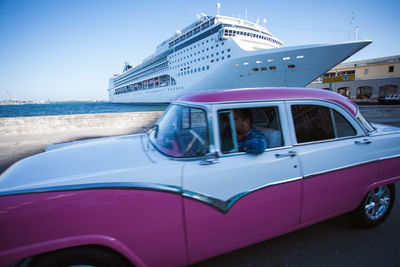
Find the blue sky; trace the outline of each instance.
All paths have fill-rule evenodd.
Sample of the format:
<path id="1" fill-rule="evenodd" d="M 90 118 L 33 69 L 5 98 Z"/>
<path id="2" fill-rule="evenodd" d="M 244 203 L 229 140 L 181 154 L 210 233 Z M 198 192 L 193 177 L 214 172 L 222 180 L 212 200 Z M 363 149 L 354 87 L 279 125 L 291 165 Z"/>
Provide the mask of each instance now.
<path id="1" fill-rule="evenodd" d="M 350 58 L 349 61 L 396 55 L 400 55 L 400 1 L 390 0 L 317 1 L 313 0 L 306 1 L 282 0 L 278 1 L 256 0 L 211 1 L 207 0 L 195 1 L 188 0 L 184 1 L 90 0 L 0 0 L 0 100 L 8 98 L 7 90 L 15 98 L 21 100 L 107 100 L 108 78 L 114 73 L 121 73 L 125 60 L 133 65 L 138 64 L 143 59 L 153 53 L 157 45 L 194 21 L 200 12 L 212 15 L 216 15 L 216 3 L 221 2 L 221 15 L 234 16 L 244 18 L 246 9 L 250 21 L 267 19 L 267 29 L 281 40 L 288 46 L 321 43 L 348 41 L 352 12 L 354 12 L 354 26 L 359 26 L 359 40 L 364 37 L 375 42 Z M 353 32 L 351 39 L 356 39 Z"/>

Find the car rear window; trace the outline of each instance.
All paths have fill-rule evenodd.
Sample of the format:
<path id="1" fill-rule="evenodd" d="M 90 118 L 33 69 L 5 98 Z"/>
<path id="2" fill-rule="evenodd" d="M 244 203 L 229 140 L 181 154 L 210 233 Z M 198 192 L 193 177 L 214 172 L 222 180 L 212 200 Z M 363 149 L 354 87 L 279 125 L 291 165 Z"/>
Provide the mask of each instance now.
<path id="1" fill-rule="evenodd" d="M 356 135 L 356 131 L 344 117 L 336 111 L 323 106 L 313 105 L 293 105 L 291 108 L 295 129 L 297 142 L 300 143 L 324 140 L 344 137 Z"/>

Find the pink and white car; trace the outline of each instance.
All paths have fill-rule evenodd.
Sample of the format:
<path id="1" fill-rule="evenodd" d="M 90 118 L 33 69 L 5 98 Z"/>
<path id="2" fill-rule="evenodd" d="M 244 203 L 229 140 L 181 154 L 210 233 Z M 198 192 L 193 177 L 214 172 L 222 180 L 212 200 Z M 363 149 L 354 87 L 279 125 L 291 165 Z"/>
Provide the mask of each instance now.
<path id="1" fill-rule="evenodd" d="M 296 230 L 349 211 L 355 223 L 364 227 L 373 227 L 383 222 L 391 211 L 395 196 L 394 183 L 400 181 L 400 128 L 371 124 L 363 118 L 355 104 L 336 93 L 315 89 L 289 88 L 256 88 L 252 89 L 224 90 L 184 95 L 171 105 L 149 133 L 73 142 L 49 146 L 46 152 L 22 160 L 11 167 L 0 177 L 0 266 L 60 266 L 81 265 L 104 266 L 183 266 Z M 252 126 L 263 133 L 267 141 L 267 149 L 260 155 L 239 152 L 233 113 L 234 109 L 248 109 L 252 115 Z"/>

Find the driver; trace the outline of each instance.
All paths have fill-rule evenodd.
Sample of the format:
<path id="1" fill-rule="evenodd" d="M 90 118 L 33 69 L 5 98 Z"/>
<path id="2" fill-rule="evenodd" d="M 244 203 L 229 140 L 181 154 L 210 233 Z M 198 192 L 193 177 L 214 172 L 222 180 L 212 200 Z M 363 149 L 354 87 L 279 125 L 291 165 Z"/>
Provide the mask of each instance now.
<path id="1" fill-rule="evenodd" d="M 238 145 L 239 147 L 239 151 L 254 154 L 262 154 L 267 147 L 267 142 L 263 134 L 258 130 L 252 127 L 252 115 L 250 109 L 234 109 L 234 118 L 237 136 Z"/>

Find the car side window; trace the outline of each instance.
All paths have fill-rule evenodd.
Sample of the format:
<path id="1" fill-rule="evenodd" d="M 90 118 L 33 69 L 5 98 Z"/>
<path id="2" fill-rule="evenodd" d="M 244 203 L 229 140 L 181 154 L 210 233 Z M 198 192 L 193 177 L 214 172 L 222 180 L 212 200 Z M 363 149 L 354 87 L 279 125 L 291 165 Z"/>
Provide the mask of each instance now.
<path id="1" fill-rule="evenodd" d="M 267 148 L 271 148 L 283 146 L 283 142 L 278 107 L 274 106 L 270 107 L 244 108 L 236 109 L 222 110 L 218 112 L 220 142 L 221 152 L 225 154 L 239 151 L 237 136 L 237 130 L 235 125 L 234 116 L 235 110 L 240 110 L 250 114 L 251 118 L 251 127 L 262 133 L 264 136 L 267 144 Z"/>
<path id="2" fill-rule="evenodd" d="M 352 136 L 356 135 L 356 131 L 350 123 L 339 113 L 334 110 L 332 110 L 334 115 L 335 128 L 336 132 L 336 137 L 340 138 L 343 137 Z"/>
<path id="3" fill-rule="evenodd" d="M 324 140 L 337 138 L 356 135 L 356 131 L 344 117 L 336 111 L 323 106 L 313 105 L 293 105 L 291 108 L 294 123 L 297 142 L 300 143 Z"/>

